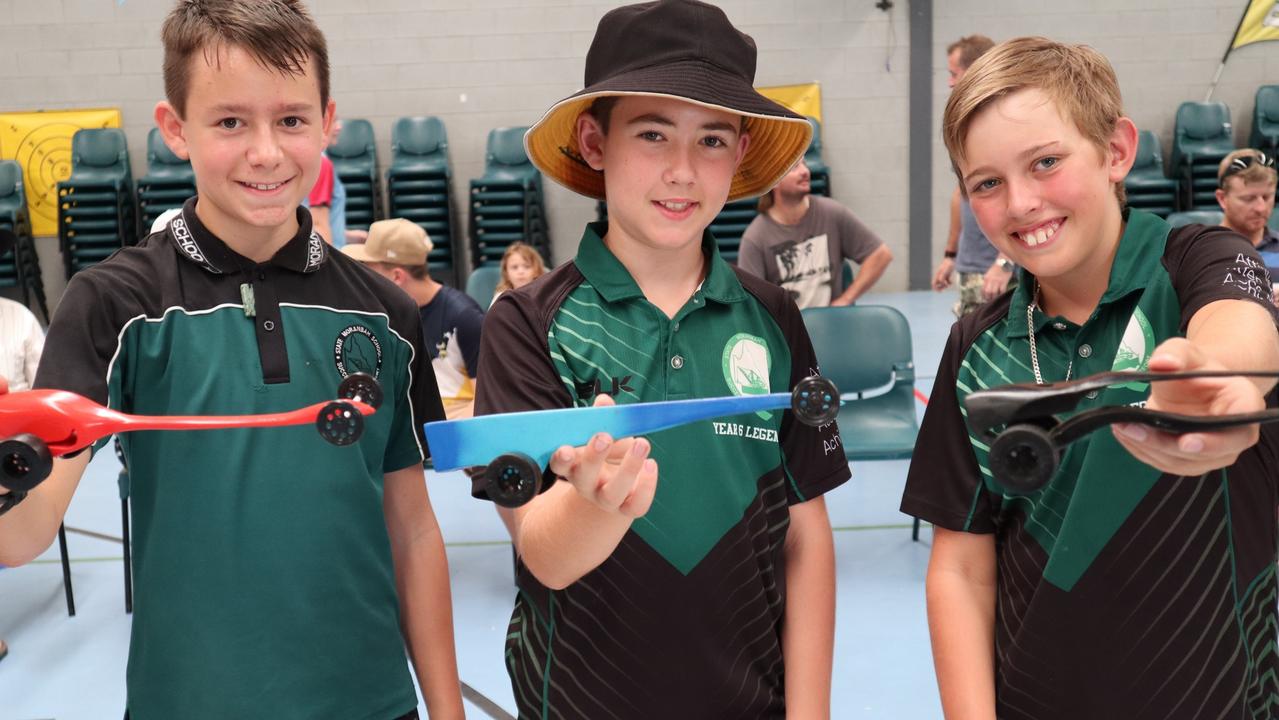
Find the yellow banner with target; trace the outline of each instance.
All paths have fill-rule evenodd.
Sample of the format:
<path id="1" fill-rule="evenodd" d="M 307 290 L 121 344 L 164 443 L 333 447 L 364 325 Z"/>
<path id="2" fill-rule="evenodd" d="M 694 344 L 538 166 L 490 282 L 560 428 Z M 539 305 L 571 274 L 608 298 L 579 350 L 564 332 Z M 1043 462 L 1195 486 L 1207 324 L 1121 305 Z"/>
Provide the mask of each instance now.
<path id="1" fill-rule="evenodd" d="M 805 83 L 792 85 L 765 87 L 756 88 L 759 93 L 798 114 L 814 117 L 820 124 L 822 122 L 821 105 L 821 89 L 819 83 Z"/>
<path id="2" fill-rule="evenodd" d="M 121 117 L 119 109 L 62 110 L 0 113 L 0 159 L 16 160 L 22 167 L 33 235 L 57 235 L 57 183 L 70 177 L 72 166 L 72 137 L 78 129 L 120 127 Z"/>

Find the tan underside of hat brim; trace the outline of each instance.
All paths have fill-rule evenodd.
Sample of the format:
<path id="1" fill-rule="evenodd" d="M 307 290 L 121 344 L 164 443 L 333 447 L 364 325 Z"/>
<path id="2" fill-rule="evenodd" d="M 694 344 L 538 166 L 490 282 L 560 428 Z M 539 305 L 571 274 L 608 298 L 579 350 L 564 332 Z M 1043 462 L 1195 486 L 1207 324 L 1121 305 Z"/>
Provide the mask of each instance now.
<path id="1" fill-rule="evenodd" d="M 351 258 L 361 262 L 378 262 L 383 261 L 379 258 L 375 258 L 370 255 L 363 243 L 351 243 L 341 247 L 341 252 Z"/>
<path id="2" fill-rule="evenodd" d="M 530 160 L 551 179 L 580 194 L 600 200 L 605 199 L 604 174 L 591 168 L 580 157 L 576 135 L 577 117 L 598 98 L 636 96 L 667 98 L 745 117 L 747 132 L 752 136 L 746 155 L 734 176 L 727 201 L 760 196 L 775 186 L 806 151 L 811 141 L 812 127 L 806 118 L 787 118 L 742 112 L 728 107 L 696 101 L 682 96 L 662 93 L 603 91 L 574 96 L 555 104 L 524 136 L 524 146 Z"/>

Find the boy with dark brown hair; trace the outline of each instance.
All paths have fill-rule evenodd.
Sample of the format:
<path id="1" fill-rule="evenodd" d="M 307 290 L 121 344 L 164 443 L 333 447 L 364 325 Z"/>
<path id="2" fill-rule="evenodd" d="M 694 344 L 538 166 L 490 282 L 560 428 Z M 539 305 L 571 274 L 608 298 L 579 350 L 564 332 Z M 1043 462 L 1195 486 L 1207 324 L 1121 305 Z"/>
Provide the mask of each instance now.
<path id="1" fill-rule="evenodd" d="M 1027 494 L 1008 490 L 991 475 L 987 444 L 965 424 L 964 398 L 974 390 L 1010 383 L 1052 383 L 1110 370 L 1262 370 L 1279 368 L 1279 334 L 1264 267 L 1251 245 L 1233 232 L 1199 225 L 1173 229 L 1159 217 L 1123 207 L 1123 183 L 1137 150 L 1137 129 L 1123 113 L 1117 78 L 1107 60 L 1092 48 L 1021 37 L 997 46 L 977 60 L 956 86 L 944 114 L 943 132 L 955 172 L 988 239 L 1022 269 L 1017 287 L 957 322 L 949 338 L 918 439 L 902 504 L 902 512 L 933 522 L 936 530 L 927 580 L 929 622 L 942 705 L 948 718 L 1058 719 L 1101 718 L 1270 718 L 1279 699 L 1279 657 L 1275 652 L 1279 432 L 1274 425 L 1170 436 L 1143 425 L 1114 426 L 1071 443 L 1047 486 Z M 1084 399 L 1077 410 L 1131 404 L 1193 416 L 1253 412 L 1275 404 L 1274 380 L 1234 377 L 1113 385 Z"/>
<path id="2" fill-rule="evenodd" d="M 508 637 L 506 660 L 521 718 L 829 718 L 834 612 L 833 540 L 822 496 L 850 476 L 835 426 L 805 428 L 788 412 L 742 414 L 621 441 L 599 433 L 586 447 L 557 449 L 549 469 L 562 478 L 513 514 L 519 591 Z M 760 96 L 752 87 L 756 53 L 753 41 L 732 26 L 722 10 L 706 3 L 669 0 L 614 9 L 602 18 L 586 60 L 585 90 L 554 105 L 524 138 L 531 159 L 549 177 L 579 193 L 608 202 L 609 222 L 587 226 L 575 259 L 525 287 L 502 293 L 486 316 L 476 414 L 782 391 L 815 372 L 817 364 L 799 312 L 781 288 L 729 266 L 706 229 L 728 199 L 758 196 L 778 181 L 806 150 L 812 132 L 807 120 Z"/>
<path id="3" fill-rule="evenodd" d="M 156 122 L 173 152 L 193 163 L 198 193 L 165 228 L 73 278 L 51 326 L 36 386 L 70 390 L 121 411 L 142 414 L 253 414 L 289 410 L 332 397 L 341 378 L 358 370 L 377 376 L 386 397 L 355 446 L 327 446 L 307 427 L 122 435 L 134 511 L 135 612 L 129 653 L 127 717 L 137 720 L 264 718 L 388 720 L 419 717 L 404 649 L 408 649 L 432 718 L 463 716 L 453 648 L 448 575 L 443 545 L 424 485 L 422 422 L 443 417 L 413 303 L 396 288 L 340 254 L 315 234 L 300 201 L 314 183 L 333 111 L 324 38 L 298 0 L 181 0 L 164 23 L 166 101 L 156 107 Z M 51 477 L 0 520 L 0 564 L 22 564 L 48 547 L 89 459 L 85 454 L 57 460 Z"/>

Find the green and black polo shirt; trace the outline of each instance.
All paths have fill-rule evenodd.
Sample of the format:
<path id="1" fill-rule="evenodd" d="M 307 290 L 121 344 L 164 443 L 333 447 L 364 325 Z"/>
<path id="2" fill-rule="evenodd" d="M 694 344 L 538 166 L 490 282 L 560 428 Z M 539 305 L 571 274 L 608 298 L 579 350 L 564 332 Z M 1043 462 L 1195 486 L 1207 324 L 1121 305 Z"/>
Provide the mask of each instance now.
<path id="1" fill-rule="evenodd" d="M 783 546 L 789 523 L 788 506 L 818 497 L 850 477 L 834 423 L 817 430 L 798 423 L 788 410 L 718 418 L 648 435 L 660 472 L 655 500 L 602 565 L 563 591 L 548 590 L 521 564 L 517 574 L 519 590 L 505 653 L 521 718 L 756 718 L 784 716 L 783 611 L 786 593 Z M 647 301 L 632 277 L 601 240 L 606 224 L 588 225 L 575 260 L 524 288 L 504 293 L 488 312 L 482 338 L 476 414 L 591 405 L 599 392 L 612 395 L 618 404 L 784 391 L 818 370 L 799 311 L 780 288 L 732 269 L 718 254 L 709 232 L 702 239 L 710 270 L 701 287 L 672 319 Z"/>
<path id="2" fill-rule="evenodd" d="M 397 718 L 417 706 L 400 630 L 392 560 L 382 504 L 384 474 L 423 462 L 422 421 L 443 418 L 428 355 L 422 351 L 417 308 L 400 289 L 328 247 L 311 229 L 309 213 L 299 210 L 300 231 L 271 261 L 258 265 L 235 253 L 199 223 L 191 200 L 167 229 L 73 277 L 50 329 L 36 385 L 74 391 L 120 411 L 137 414 L 225 415 L 284 412 L 333 398 L 344 375 L 357 370 L 377 375 L 386 398 L 356 445 L 336 448 L 321 439 L 314 425 L 282 428 L 130 433 L 121 437 L 130 474 L 136 597 L 127 679 L 129 712 L 133 720 L 276 718 L 351 720 Z M 256 315 L 247 314 L 240 284 L 252 286 Z"/>
<path id="3" fill-rule="evenodd" d="M 961 402 L 972 391 L 1008 383 L 1033 382 L 1026 316 L 1032 279 L 1024 273 L 1017 289 L 955 323 L 946 347 L 910 469 L 901 511 L 955 531 L 996 534 L 998 580 L 995 631 L 997 713 L 1002 720 L 1108 718 L 1167 720 L 1171 718 L 1272 719 L 1279 710 L 1279 660 L 1276 656 L 1276 516 L 1279 476 L 1279 428 L 1263 425 L 1261 441 L 1227 468 L 1198 477 L 1166 476 L 1131 457 L 1105 429 L 1068 446 L 1056 475 L 1044 489 L 1027 496 L 1009 495 L 993 480 L 987 464 L 988 444 L 966 426 Z M 1194 313 L 1220 299 L 1252 300 L 1270 309 L 1269 280 L 1258 256 L 1244 238 L 1223 229 L 1195 226 L 1173 229 L 1154 215 L 1131 211 L 1100 306 L 1082 326 L 1037 312 L 1034 320 L 1041 371 L 1046 382 L 1063 379 L 1073 359 L 1073 378 L 1104 371 L 1143 369 L 1158 343 L 1184 334 Z M 1083 401 L 1079 408 L 1142 403 L 1150 396 L 1147 383 L 1124 383 Z"/>

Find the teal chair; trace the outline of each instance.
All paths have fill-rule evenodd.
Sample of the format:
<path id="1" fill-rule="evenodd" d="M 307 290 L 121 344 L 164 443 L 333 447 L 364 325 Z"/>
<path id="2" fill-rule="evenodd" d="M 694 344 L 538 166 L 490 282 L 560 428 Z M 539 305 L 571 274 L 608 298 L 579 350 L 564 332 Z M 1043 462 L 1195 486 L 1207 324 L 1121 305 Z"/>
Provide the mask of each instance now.
<path id="1" fill-rule="evenodd" d="M 1250 147 L 1260 149 L 1272 154 L 1279 151 L 1279 85 L 1267 85 L 1259 88 L 1255 96 L 1253 123 L 1249 143 Z"/>
<path id="2" fill-rule="evenodd" d="M 1277 206 L 1270 216 L 1267 224 L 1272 229 L 1279 231 L 1279 206 Z"/>
<path id="3" fill-rule="evenodd" d="M 1131 207 L 1145 210 L 1165 217 L 1176 209 L 1177 183 L 1165 175 L 1160 142 L 1153 132 L 1144 130 L 1139 133 L 1139 144 L 1133 166 L 1124 181 L 1128 204 Z"/>
<path id="4" fill-rule="evenodd" d="M 373 126 L 368 120 L 359 118 L 343 119 L 342 128 L 334 142 L 328 148 L 326 152 L 332 163 L 336 174 L 342 182 L 347 192 L 346 220 L 348 229 L 367 229 L 371 223 L 382 217 L 381 191 L 381 180 L 377 170 L 378 160 Z"/>
<path id="5" fill-rule="evenodd" d="M 130 166 L 124 132 L 118 128 L 92 128 L 75 131 L 72 140 L 72 172 L 70 178 L 64 182 L 70 185 L 108 185 L 117 189 L 131 184 Z"/>
<path id="6" fill-rule="evenodd" d="M 1224 213 L 1219 210 L 1198 210 L 1173 213 L 1167 217 L 1167 222 L 1174 227 L 1179 227 L 1191 224 L 1201 224 L 1213 226 L 1220 225 L 1224 218 Z"/>
<path id="7" fill-rule="evenodd" d="M 433 116 L 400 117 L 392 127 L 391 165 L 387 173 L 389 182 L 399 175 L 436 175 L 446 178 L 451 174 L 447 155 L 448 145 L 446 129 L 441 119 Z"/>
<path id="8" fill-rule="evenodd" d="M 492 301 L 496 286 L 500 280 L 501 274 L 499 265 L 490 264 L 477 267 L 471 272 L 466 281 L 466 293 L 475 300 L 482 308 L 487 309 Z"/>
<path id="9" fill-rule="evenodd" d="M 913 350 L 909 323 L 901 312 L 889 306 L 856 305 L 852 306 L 808 308 L 801 312 L 810 336 L 822 374 L 834 382 L 842 394 L 855 393 L 857 399 L 844 403 L 837 420 L 846 458 L 851 461 L 908 459 L 912 456 L 918 431 L 915 396 Z M 918 540 L 919 520 L 915 518 L 911 539 Z"/>
<path id="10" fill-rule="evenodd" d="M 1235 148 L 1229 107 L 1222 103 L 1183 102 L 1176 112 L 1173 146 L 1171 153 L 1171 176 L 1179 181 L 1182 191 L 1180 208 L 1188 210 L 1203 206 L 1211 207 L 1215 205 L 1214 192 L 1217 186 L 1217 169 L 1221 160 Z"/>

